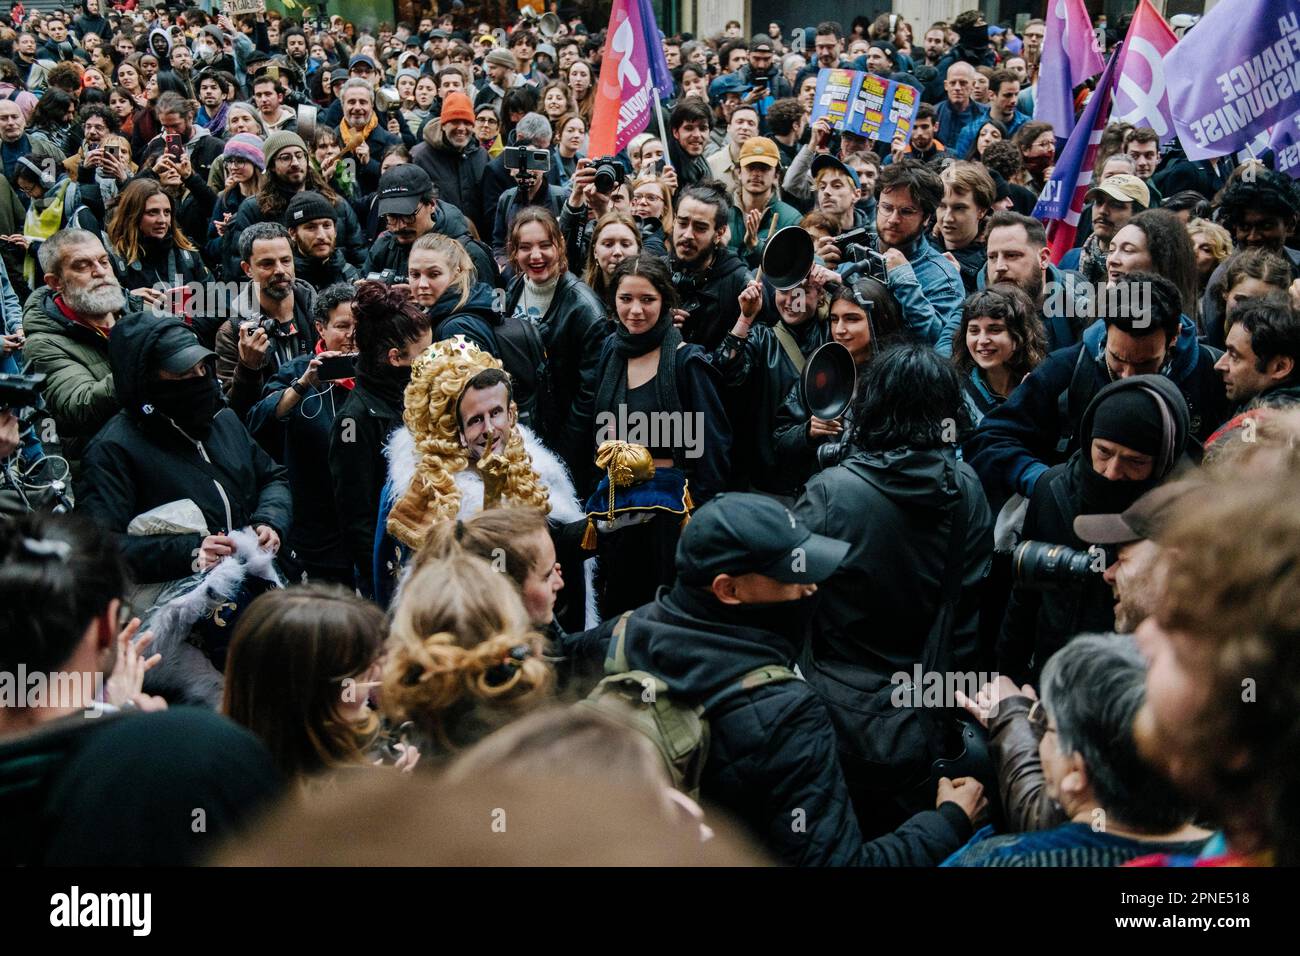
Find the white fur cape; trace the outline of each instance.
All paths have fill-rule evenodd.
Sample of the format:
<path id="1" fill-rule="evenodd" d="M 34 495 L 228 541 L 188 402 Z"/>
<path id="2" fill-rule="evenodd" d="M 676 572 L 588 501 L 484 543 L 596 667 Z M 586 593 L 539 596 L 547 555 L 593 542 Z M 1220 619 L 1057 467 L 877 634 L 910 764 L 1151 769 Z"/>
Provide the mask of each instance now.
<path id="1" fill-rule="evenodd" d="M 517 426 L 523 438 L 525 449 L 534 468 L 548 492 L 551 508 L 550 517 L 565 524 L 585 519 L 586 513 L 578 499 L 566 465 L 528 428 L 521 424 Z M 419 457 L 414 440 L 408 428 L 403 426 L 393 432 L 384 448 L 394 501 L 409 488 L 414 478 Z M 460 493 L 459 519 L 467 520 L 483 510 L 484 485 L 475 468 L 467 468 L 453 474 L 453 479 Z M 596 607 L 593 575 L 594 559 L 583 562 L 586 587 L 586 627 L 594 627 L 601 622 Z"/>

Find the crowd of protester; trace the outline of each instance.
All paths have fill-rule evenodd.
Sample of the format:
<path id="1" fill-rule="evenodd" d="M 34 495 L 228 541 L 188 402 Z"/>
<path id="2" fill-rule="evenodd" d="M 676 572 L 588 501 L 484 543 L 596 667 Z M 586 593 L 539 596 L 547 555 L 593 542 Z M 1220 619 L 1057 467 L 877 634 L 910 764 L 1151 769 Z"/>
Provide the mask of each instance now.
<path id="1" fill-rule="evenodd" d="M 12 10 L 0 19 L 0 514 L 0 674 L 86 675 L 94 699 L 0 699 L 0 821 L 7 860 L 24 863 L 334 863 L 332 839 L 365 813 L 393 823 L 348 848 L 347 862 L 755 863 L 899 866 L 1294 864 L 1300 860 L 1295 778 L 1300 762 L 1300 516 L 1300 189 L 1263 159 L 1192 161 L 1148 127 L 1107 126 L 1074 248 L 1055 264 L 1034 205 L 1056 162 L 1056 131 L 1032 118 L 1045 24 L 1031 19 L 1020 35 L 972 10 L 930 25 L 883 17 L 662 39 L 676 87 L 662 118 L 615 156 L 588 155 L 605 34 L 567 6 L 552 23 L 479 21 L 474 4 L 392 25 L 85 1 L 76 14 Z M 922 91 L 911 135 L 877 143 L 813 118 L 817 75 L 831 66 L 871 71 Z M 805 366 L 829 342 L 846 350 L 848 406 L 827 419 L 802 385 Z M 790 225 L 810 236 L 815 264 L 779 283 L 763 257 L 769 240 Z M 509 803 L 512 840 L 488 844 L 472 822 Z M 931 701 L 932 677 L 976 676 Z"/>

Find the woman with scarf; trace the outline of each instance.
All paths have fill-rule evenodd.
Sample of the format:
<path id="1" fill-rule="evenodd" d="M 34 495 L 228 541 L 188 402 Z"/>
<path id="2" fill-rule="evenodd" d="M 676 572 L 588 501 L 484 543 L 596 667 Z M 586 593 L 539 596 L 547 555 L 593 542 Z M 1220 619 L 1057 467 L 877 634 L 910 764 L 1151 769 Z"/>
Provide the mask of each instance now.
<path id="1" fill-rule="evenodd" d="M 999 283 L 968 295 L 963 305 L 961 321 L 953 332 L 951 353 L 954 365 L 963 376 L 964 395 L 973 426 L 978 426 L 984 416 L 1003 403 L 1024 379 L 1046 356 L 1046 341 L 1037 309 L 1024 291 L 1009 283 Z"/>
<path id="2" fill-rule="evenodd" d="M 179 305 L 174 294 L 169 301 L 165 291 L 193 282 L 200 283 L 209 280 L 210 274 L 194 246 L 176 223 L 176 202 L 160 182 L 143 177 L 131 181 L 121 193 L 109 219 L 107 230 L 108 247 L 120 285 L 149 305 Z"/>
<path id="3" fill-rule="evenodd" d="M 98 220 L 81 201 L 77 184 L 65 174 L 65 155 L 45 139 L 32 139 L 30 153 L 16 161 L 14 184 L 29 200 L 22 233 L 0 237 L 26 250 L 22 276 L 30 289 L 39 289 L 43 283 L 43 270 L 39 268 L 37 256 L 41 244 L 63 228 L 81 228 L 98 234 L 100 227 Z"/>
<path id="4" fill-rule="evenodd" d="M 240 205 L 245 199 L 257 195 L 261 188 L 265 169 L 265 159 L 261 138 L 250 134 L 234 134 L 227 142 L 220 158 L 225 186 L 218 194 L 213 209 L 204 250 L 208 261 L 219 262 L 223 252 L 225 229 L 233 219 Z"/>
<path id="5" fill-rule="evenodd" d="M 671 317 L 678 300 L 667 265 L 656 257 L 642 254 L 622 260 L 610 280 L 610 297 L 617 324 L 600 355 L 591 429 L 593 454 L 608 440 L 643 446 L 653 462 L 653 475 L 642 487 L 658 489 L 686 507 L 699 506 L 724 489 L 732 434 L 719 394 L 720 378 L 699 345 L 685 344 Z M 598 536 L 601 617 L 605 619 L 652 601 L 659 586 L 674 582 L 676 545 L 684 519 L 682 515 L 654 510 L 639 515 L 645 521 L 620 527 L 612 520 Z M 627 500 L 637 497 L 634 485 Z"/>
<path id="6" fill-rule="evenodd" d="M 1092 556 L 1092 570 L 1100 572 L 1114 562 L 1114 555 L 1095 552 L 1075 532 L 1075 517 L 1082 515 L 1119 514 L 1147 492 L 1173 478 L 1200 458 L 1200 445 L 1192 438 L 1188 406 L 1177 386 L 1165 376 L 1144 374 L 1116 380 L 1105 386 L 1089 404 L 1080 422 L 1080 446 L 1067 461 L 1046 471 L 1034 486 L 1022 528 L 1022 540 L 1066 546 Z M 1046 592 L 1018 585 L 1012 590 L 997 647 L 997 671 L 1010 676 L 1017 683 L 1036 682 L 1043 664 L 1076 633 L 1114 631 L 1114 596 L 1100 573 L 1090 573 Z M 1157 288 L 1152 296 L 1167 294 Z"/>

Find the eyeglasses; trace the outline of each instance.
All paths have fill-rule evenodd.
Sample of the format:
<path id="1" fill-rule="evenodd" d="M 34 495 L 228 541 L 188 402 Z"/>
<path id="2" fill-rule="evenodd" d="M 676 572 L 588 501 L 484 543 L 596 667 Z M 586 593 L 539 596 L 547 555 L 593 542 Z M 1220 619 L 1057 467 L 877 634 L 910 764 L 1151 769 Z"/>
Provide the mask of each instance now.
<path id="1" fill-rule="evenodd" d="M 1032 731 L 1036 739 L 1041 742 L 1049 732 L 1058 733 L 1057 728 L 1051 726 L 1047 711 L 1040 699 L 1033 703 L 1028 715 L 1028 720 Z"/>
<path id="2" fill-rule="evenodd" d="M 921 214 L 921 210 L 911 207 L 896 207 L 889 203 L 878 201 L 878 212 L 886 218 L 897 215 L 900 218 L 907 219 Z"/>

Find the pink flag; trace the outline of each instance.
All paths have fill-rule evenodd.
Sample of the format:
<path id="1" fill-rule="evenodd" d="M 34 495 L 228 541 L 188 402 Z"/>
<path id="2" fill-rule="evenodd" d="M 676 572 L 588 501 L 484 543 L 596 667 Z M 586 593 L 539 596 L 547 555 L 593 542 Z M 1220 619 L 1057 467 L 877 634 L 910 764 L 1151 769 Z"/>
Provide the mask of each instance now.
<path id="1" fill-rule="evenodd" d="M 1051 123 L 1057 140 L 1069 138 L 1074 126 L 1074 109 L 1073 90 L 1089 78 L 1101 72 L 1104 66 L 1090 22 L 1084 0 L 1049 0 L 1043 47 L 1035 97 L 1034 119 Z"/>
<path id="2" fill-rule="evenodd" d="M 1165 76 L 1164 58 L 1177 42 L 1177 37 L 1149 0 L 1140 0 L 1127 34 L 1118 69 L 1120 74 L 1111 119 L 1130 123 L 1135 126 L 1154 128 L 1162 144 L 1172 141 L 1176 135 L 1169 104 Z"/>
<path id="3" fill-rule="evenodd" d="M 660 44 L 659 36 L 649 33 L 638 0 L 614 0 L 606 42 L 602 58 L 595 105 L 589 135 L 589 154 L 594 158 L 611 156 L 623 149 L 632 138 L 647 127 L 653 108 L 655 89 L 651 68 L 652 56 L 649 43 Z"/>

